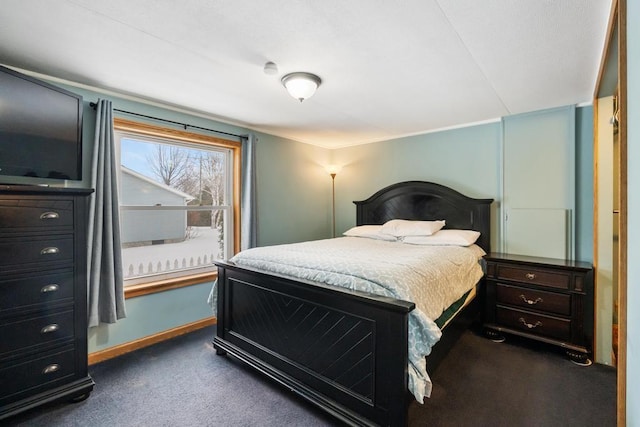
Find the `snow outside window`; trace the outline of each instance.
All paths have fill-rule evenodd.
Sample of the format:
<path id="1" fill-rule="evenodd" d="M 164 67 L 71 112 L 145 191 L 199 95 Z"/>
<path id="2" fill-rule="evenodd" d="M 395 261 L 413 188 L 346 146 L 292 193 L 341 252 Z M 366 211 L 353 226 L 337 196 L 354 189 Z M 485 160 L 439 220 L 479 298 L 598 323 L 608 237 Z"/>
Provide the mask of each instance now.
<path id="1" fill-rule="evenodd" d="M 121 165 L 119 178 L 122 252 L 125 286 L 128 286 L 215 271 L 214 260 L 229 258 L 233 253 L 233 156 L 234 150 L 213 144 L 200 144 L 116 130 Z"/>

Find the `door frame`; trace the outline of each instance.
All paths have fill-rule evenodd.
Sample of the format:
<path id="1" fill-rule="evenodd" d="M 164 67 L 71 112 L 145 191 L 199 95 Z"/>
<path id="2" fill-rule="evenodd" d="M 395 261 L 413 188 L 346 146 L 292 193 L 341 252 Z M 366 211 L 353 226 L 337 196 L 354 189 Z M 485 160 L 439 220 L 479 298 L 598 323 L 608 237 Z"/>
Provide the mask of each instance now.
<path id="1" fill-rule="evenodd" d="M 598 258 L 597 249 L 598 228 L 597 219 L 598 209 L 611 209 L 611 207 L 602 207 L 595 203 L 598 199 L 598 165 L 597 150 L 598 136 L 597 132 L 598 114 L 598 98 L 605 96 L 601 92 L 607 70 L 610 65 L 608 62 L 613 49 L 617 49 L 617 85 L 619 113 L 618 132 L 620 156 L 619 178 L 620 204 L 619 221 L 618 289 L 618 344 L 617 367 L 617 425 L 626 426 L 626 382 L 627 348 L 626 344 L 627 328 L 627 156 L 627 10 L 627 0 L 613 0 L 609 20 L 607 35 L 594 94 L 594 264 L 597 270 L 597 262 Z M 616 39 L 618 44 L 613 45 Z"/>

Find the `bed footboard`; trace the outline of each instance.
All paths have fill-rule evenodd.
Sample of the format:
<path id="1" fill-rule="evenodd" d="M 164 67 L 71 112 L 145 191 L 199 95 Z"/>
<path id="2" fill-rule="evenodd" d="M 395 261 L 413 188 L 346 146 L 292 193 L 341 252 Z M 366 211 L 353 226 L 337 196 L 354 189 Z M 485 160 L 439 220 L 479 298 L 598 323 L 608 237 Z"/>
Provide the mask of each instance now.
<path id="1" fill-rule="evenodd" d="M 219 354 L 228 353 L 277 381 L 348 424 L 357 425 L 406 426 L 407 422 L 408 395 L 407 388 L 407 364 L 408 314 L 415 307 L 413 303 L 359 292 L 339 290 L 317 283 L 297 280 L 236 266 L 232 263 L 216 262 L 218 269 L 218 323 L 214 346 Z"/>

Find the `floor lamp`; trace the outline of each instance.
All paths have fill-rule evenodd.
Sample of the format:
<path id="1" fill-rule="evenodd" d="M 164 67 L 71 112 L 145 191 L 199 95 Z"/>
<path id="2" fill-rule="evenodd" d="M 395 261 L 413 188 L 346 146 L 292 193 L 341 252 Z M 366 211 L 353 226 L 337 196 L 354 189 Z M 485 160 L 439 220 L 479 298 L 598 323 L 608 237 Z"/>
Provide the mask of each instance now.
<path id="1" fill-rule="evenodd" d="M 326 167 L 326 168 L 330 175 L 332 179 L 332 237 L 336 237 L 336 230 L 335 207 L 335 178 L 340 168 L 335 165 L 330 165 Z"/>

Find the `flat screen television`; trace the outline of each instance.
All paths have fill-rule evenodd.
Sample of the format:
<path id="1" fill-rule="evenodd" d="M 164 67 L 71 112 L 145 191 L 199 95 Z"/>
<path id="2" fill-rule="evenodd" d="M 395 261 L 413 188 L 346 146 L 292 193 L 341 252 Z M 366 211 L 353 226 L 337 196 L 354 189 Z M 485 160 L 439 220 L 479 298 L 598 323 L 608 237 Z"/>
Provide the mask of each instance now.
<path id="1" fill-rule="evenodd" d="M 48 182 L 48 180 L 82 180 L 82 120 L 83 106 L 82 97 L 69 91 L 7 68 L 0 66 L 0 182 L 8 181 L 2 177 L 26 177 L 17 183 L 35 184 Z"/>

